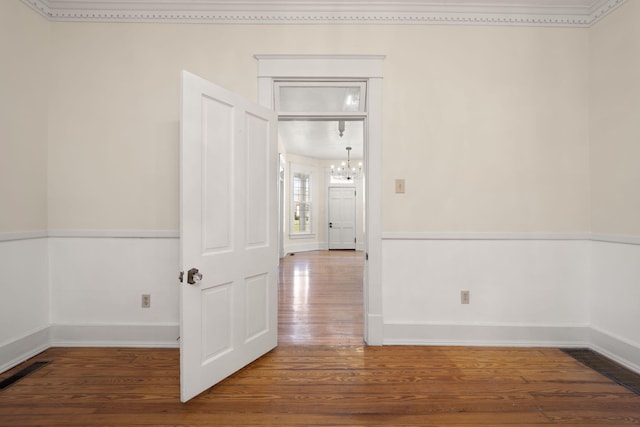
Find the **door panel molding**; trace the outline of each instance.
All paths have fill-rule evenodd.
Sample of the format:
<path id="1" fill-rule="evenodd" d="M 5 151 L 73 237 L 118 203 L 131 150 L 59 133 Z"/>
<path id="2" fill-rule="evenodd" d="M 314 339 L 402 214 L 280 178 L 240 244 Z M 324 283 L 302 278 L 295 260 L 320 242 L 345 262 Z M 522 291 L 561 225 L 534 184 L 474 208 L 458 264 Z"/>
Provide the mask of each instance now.
<path id="1" fill-rule="evenodd" d="M 183 70 L 181 118 L 180 265 L 183 272 L 199 269 L 200 279 L 180 284 L 180 354 L 181 400 L 185 402 L 277 346 L 277 217 L 274 213 L 277 208 L 277 118 L 275 113 L 199 77 Z"/>

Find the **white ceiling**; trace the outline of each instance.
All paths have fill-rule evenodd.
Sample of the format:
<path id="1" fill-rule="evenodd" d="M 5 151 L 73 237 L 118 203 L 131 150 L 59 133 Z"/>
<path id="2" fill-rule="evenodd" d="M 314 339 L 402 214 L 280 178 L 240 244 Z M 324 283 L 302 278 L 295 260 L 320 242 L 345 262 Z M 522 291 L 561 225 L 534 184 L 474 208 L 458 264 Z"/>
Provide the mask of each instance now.
<path id="1" fill-rule="evenodd" d="M 364 140 L 363 133 L 364 128 L 362 120 L 354 121 L 345 121 L 345 131 L 341 138 L 338 132 L 338 121 L 333 120 L 329 121 L 313 120 L 309 121 L 280 121 L 278 125 L 279 137 L 289 153 L 320 159 L 333 160 L 347 159 L 346 146 L 352 146 L 351 158 L 360 161 L 363 157 L 363 144 Z"/>
<path id="2" fill-rule="evenodd" d="M 21 0 L 49 19 L 59 21 L 148 22 L 177 22 L 270 23 L 289 24 L 312 23 L 437 24 L 580 26 L 590 26 L 626 0 L 242 0 Z"/>

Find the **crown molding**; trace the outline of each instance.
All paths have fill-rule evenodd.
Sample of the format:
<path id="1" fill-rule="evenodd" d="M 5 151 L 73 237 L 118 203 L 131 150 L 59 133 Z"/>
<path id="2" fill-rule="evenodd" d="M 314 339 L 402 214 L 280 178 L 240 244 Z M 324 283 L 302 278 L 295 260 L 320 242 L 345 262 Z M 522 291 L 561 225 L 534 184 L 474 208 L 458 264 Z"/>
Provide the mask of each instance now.
<path id="1" fill-rule="evenodd" d="M 628 0 L 458 0 L 452 3 L 436 0 L 248 0 L 241 2 L 230 0 L 132 0 L 128 1 L 114 0 L 20 0 L 51 21 L 105 22 L 202 23 L 246 24 L 400 24 L 507 25 L 578 27 L 589 27 Z"/>

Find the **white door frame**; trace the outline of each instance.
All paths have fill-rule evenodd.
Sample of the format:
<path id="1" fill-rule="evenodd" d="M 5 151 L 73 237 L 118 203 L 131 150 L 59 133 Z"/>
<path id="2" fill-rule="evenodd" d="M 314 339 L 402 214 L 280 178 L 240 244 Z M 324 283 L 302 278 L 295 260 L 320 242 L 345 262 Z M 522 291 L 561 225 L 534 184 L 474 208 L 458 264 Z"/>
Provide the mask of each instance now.
<path id="1" fill-rule="evenodd" d="M 361 79 L 367 81 L 367 118 L 365 126 L 365 169 L 366 173 L 365 200 L 365 245 L 366 259 L 364 273 L 364 283 L 365 341 L 370 345 L 382 345 L 383 335 L 381 263 L 381 202 L 382 128 L 382 67 L 385 56 L 379 55 L 254 55 L 258 62 L 258 103 L 270 109 L 274 109 L 274 81 L 285 79 Z"/>
<path id="2" fill-rule="evenodd" d="M 285 227 L 284 226 L 284 216 L 285 204 L 287 199 L 285 196 L 285 178 L 287 171 L 286 166 L 286 162 L 282 154 L 278 152 L 278 250 L 280 259 L 285 256 L 283 235 Z"/>

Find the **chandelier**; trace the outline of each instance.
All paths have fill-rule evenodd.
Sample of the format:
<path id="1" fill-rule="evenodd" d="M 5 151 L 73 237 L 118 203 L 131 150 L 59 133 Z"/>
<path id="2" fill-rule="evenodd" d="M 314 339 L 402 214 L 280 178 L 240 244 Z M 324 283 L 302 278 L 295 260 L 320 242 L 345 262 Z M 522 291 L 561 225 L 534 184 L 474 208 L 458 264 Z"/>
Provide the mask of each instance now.
<path id="1" fill-rule="evenodd" d="M 333 165 L 331 165 L 331 176 L 338 179 L 350 181 L 359 178 L 362 172 L 362 162 L 359 162 L 357 167 L 352 167 L 350 159 L 350 152 L 352 149 L 352 147 L 348 146 L 346 147 L 347 153 L 347 161 L 345 162 L 343 161 L 340 166 L 336 167 Z"/>

